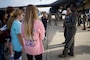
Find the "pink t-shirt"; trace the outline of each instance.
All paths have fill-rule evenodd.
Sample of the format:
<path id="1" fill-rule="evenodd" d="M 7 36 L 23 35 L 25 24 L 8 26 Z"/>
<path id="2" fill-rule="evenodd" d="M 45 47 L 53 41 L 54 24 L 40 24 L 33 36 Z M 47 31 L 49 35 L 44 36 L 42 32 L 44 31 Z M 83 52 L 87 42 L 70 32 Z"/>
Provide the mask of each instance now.
<path id="1" fill-rule="evenodd" d="M 21 29 L 22 33 L 22 36 L 24 40 L 24 43 L 25 53 L 31 55 L 38 55 L 44 53 L 44 49 L 42 40 L 44 39 L 45 34 L 45 30 L 43 25 L 41 21 L 39 20 L 35 20 L 34 24 L 34 28 L 33 37 L 34 42 L 29 42 L 31 41 L 24 38 L 24 35 L 23 30 L 24 32 L 23 22 L 22 25 Z M 33 43 L 33 44 L 32 45 L 32 43 Z M 30 44 L 31 44 L 31 45 L 30 46 Z"/>

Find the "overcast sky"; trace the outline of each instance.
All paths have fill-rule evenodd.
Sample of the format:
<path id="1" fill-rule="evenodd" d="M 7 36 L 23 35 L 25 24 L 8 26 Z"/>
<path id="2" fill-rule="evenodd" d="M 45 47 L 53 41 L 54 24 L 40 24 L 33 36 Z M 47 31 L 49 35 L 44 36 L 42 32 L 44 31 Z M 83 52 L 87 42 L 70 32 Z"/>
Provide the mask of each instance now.
<path id="1" fill-rule="evenodd" d="M 39 5 L 42 4 L 49 4 L 54 2 L 55 1 L 57 0 L 0 0 L 0 8 L 6 7 L 9 6 L 25 6 L 29 4 Z"/>

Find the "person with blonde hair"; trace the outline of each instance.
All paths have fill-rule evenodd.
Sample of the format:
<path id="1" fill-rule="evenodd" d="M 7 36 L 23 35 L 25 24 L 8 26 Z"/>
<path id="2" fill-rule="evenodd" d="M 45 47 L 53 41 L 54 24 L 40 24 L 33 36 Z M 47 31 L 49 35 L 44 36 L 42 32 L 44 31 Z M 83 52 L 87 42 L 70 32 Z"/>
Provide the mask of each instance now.
<path id="1" fill-rule="evenodd" d="M 11 14 L 9 19 L 11 22 L 9 26 L 10 30 L 11 37 L 11 41 L 14 53 L 14 60 L 22 60 L 21 55 L 22 55 L 22 51 L 25 49 L 23 47 L 24 43 L 23 45 L 23 40 L 21 34 L 21 22 L 20 22 L 23 18 L 23 11 L 19 9 L 15 9 L 17 10 L 14 10 Z"/>
<path id="2" fill-rule="evenodd" d="M 25 52 L 27 55 L 28 60 L 33 60 L 33 56 L 34 56 L 36 60 L 42 60 L 42 54 L 44 53 L 44 49 L 42 41 L 44 38 L 45 34 L 45 30 L 42 22 L 39 20 L 38 15 L 37 9 L 36 6 L 32 5 L 28 5 L 26 8 L 25 15 L 24 19 L 22 23 L 22 28 L 21 26 L 22 30 L 22 35 L 24 42 L 24 46 Z"/>
<path id="3" fill-rule="evenodd" d="M 48 22 L 47 13 L 46 12 L 42 12 L 42 16 L 41 19 L 45 29 L 45 38 L 47 41 L 47 35 L 46 37 L 47 33 L 46 35 L 47 28 L 47 24 Z"/>

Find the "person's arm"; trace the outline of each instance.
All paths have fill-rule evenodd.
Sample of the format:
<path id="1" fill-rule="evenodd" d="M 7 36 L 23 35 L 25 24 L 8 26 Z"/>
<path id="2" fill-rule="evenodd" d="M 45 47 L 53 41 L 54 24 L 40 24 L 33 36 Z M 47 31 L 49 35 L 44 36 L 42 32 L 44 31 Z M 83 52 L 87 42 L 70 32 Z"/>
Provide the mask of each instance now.
<path id="1" fill-rule="evenodd" d="M 34 29 L 35 29 L 33 35 L 33 40 L 37 40 L 39 36 L 39 40 L 43 40 L 45 35 L 45 30 L 42 22 L 40 20 L 35 24 Z"/>
<path id="2" fill-rule="evenodd" d="M 24 51 L 24 44 L 23 39 L 21 33 L 21 24 L 19 23 L 17 23 L 15 24 L 19 26 L 15 26 L 15 32 L 17 35 L 19 41 L 22 47 L 22 51 Z"/>
<path id="3" fill-rule="evenodd" d="M 17 34 L 19 41 L 22 47 L 22 52 L 24 52 L 24 44 L 21 34 Z"/>
<path id="4" fill-rule="evenodd" d="M 41 17 L 41 22 L 43 18 L 44 17 Z"/>
<path id="5" fill-rule="evenodd" d="M 66 18 L 67 15 L 65 15 L 65 18 L 63 22 L 63 28 L 65 28 Z"/>
<path id="6" fill-rule="evenodd" d="M 45 30 L 44 26 L 42 22 L 39 22 L 39 34 L 40 32 L 39 36 L 41 40 L 43 40 L 45 36 Z"/>
<path id="7" fill-rule="evenodd" d="M 24 46 L 24 44 L 21 34 L 17 34 L 19 41 L 22 46 Z"/>
<path id="8" fill-rule="evenodd" d="M 49 22 L 48 19 L 48 17 L 46 17 L 47 23 Z"/>

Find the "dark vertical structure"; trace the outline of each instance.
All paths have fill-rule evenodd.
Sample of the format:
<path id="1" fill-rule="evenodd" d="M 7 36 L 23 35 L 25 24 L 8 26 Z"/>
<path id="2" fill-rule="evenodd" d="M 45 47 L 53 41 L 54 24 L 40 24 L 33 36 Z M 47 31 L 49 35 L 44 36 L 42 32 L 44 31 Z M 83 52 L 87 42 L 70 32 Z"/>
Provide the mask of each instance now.
<path id="1" fill-rule="evenodd" d="M 83 29 L 81 30 L 86 30 L 86 28 L 85 24 L 86 20 L 85 9 L 84 4 L 85 6 L 84 0 L 83 3 Z"/>

